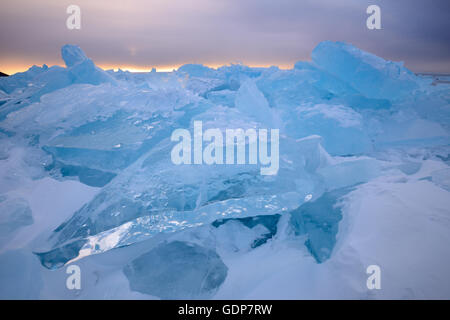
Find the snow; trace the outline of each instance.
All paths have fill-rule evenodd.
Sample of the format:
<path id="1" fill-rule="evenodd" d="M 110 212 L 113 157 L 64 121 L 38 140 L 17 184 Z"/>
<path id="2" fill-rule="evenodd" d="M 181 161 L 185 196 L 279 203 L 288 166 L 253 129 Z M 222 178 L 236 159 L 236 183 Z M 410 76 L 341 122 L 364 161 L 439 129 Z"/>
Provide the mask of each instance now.
<path id="1" fill-rule="evenodd" d="M 232 299 L 238 297 L 246 299 L 448 299 L 450 282 L 447 276 L 450 255 L 449 242 L 448 228 L 450 223 L 448 211 L 450 200 L 447 192 L 428 181 L 421 179 L 443 164 L 426 162 L 420 172 L 412 176 L 401 174 L 391 177 L 381 177 L 358 187 L 346 197 L 342 208 L 343 217 L 332 256 L 323 263 L 317 265 L 310 255 L 293 240 L 277 239 L 267 246 L 258 248 L 246 255 L 224 259 L 225 263 L 230 266 L 228 277 L 215 298 L 220 299 Z M 365 284 L 367 277 L 365 271 L 368 265 L 380 265 L 382 273 L 381 290 L 368 290 Z"/>
<path id="2" fill-rule="evenodd" d="M 213 69 L 202 65 L 187 64 L 172 72 L 134 73 L 99 69 L 77 45 L 65 45 L 60 52 L 67 67 L 32 66 L 28 71 L 0 79 L 0 298 L 85 299 L 165 299 L 169 298 L 254 299 L 288 298 L 409 299 L 450 298 L 450 284 L 446 272 L 450 267 L 450 146 L 450 85 L 443 83 L 434 86 L 427 77 L 416 76 L 400 63 L 388 61 L 343 42 L 323 42 L 312 52 L 312 62 L 299 62 L 291 69 L 253 68 L 238 64 Z M 278 174 L 260 175 L 261 164 L 217 165 L 175 165 L 171 160 L 171 133 L 180 127 L 193 133 L 194 121 L 202 121 L 203 129 L 217 129 L 224 135 L 227 129 L 280 129 Z M 65 268 L 74 263 L 82 268 L 82 290 L 67 290 Z M 377 264 L 381 270 L 381 290 L 368 290 L 366 268 Z"/>

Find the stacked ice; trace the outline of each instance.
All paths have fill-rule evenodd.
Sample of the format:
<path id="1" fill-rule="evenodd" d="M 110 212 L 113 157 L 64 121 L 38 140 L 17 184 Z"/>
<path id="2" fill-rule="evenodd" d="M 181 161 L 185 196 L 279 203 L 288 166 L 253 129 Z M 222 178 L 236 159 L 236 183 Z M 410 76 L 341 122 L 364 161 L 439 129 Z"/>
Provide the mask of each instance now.
<path id="1" fill-rule="evenodd" d="M 449 163 L 450 88 L 447 84 L 432 85 L 430 80 L 416 76 L 400 63 L 390 62 L 345 43 L 323 42 L 312 52 L 312 62 L 298 62 L 293 69 L 261 68 L 233 65 L 214 69 L 201 65 L 185 65 L 171 73 L 139 73 L 104 71 L 97 67 L 78 46 L 68 45 L 61 48 L 66 67 L 32 67 L 27 71 L 0 80 L 0 298 L 43 298 L 212 298 L 344 297 L 357 298 L 384 297 L 450 297 L 450 287 L 446 272 L 450 266 L 450 174 Z M 193 121 L 202 121 L 204 129 L 280 129 L 280 161 L 278 173 L 272 176 L 260 175 L 259 165 L 174 165 L 170 156 L 174 143 L 169 139 L 174 129 L 185 128 L 193 132 Z M 384 292 L 369 292 L 365 281 L 367 264 L 380 264 L 393 282 Z M 63 265 L 79 264 L 86 280 L 81 295 L 66 289 Z M 401 270 L 415 272 L 415 283 L 409 283 Z M 33 288 L 26 287 L 30 277 L 36 281 Z M 415 257 L 404 256 L 407 251 Z"/>

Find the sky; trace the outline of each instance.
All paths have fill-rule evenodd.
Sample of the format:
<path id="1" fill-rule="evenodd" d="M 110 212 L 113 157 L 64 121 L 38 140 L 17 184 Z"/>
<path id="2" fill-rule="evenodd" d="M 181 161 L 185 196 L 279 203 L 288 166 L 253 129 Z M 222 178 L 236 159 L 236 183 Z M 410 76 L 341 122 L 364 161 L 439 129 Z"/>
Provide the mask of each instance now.
<path id="1" fill-rule="evenodd" d="M 318 43 L 325 40 L 346 41 L 386 59 L 396 61 L 404 61 L 406 66 L 416 72 L 450 73 L 450 0 L 232 0 L 38 0 L 0 0 L 0 71 L 10 74 L 28 69 L 32 64 L 63 65 L 59 50 L 65 43 L 78 44 L 97 65 L 105 69 L 118 68 L 134 71 L 149 71 L 153 66 L 159 71 L 171 70 L 187 63 L 200 63 L 213 67 L 233 63 L 241 63 L 252 66 L 267 66 L 274 65 L 290 69 L 296 61 L 309 61 L 311 52 Z M 371 3 L 381 7 L 381 30 L 369 30 L 366 26 L 367 8 Z M 81 30 L 69 30 L 66 26 L 67 15 L 66 10 L 71 3 L 81 7 Z"/>

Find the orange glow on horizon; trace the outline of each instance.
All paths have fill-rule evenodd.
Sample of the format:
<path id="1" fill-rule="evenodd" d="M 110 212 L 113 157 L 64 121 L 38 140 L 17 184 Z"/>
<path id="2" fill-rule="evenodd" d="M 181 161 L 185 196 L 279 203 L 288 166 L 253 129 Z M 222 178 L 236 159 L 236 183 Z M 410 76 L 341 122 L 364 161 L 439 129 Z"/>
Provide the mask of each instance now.
<path id="1" fill-rule="evenodd" d="M 125 65 L 101 64 L 96 65 L 104 70 L 116 70 L 120 69 L 124 71 L 135 72 L 150 72 L 152 69 L 152 67 L 141 66 L 137 65 Z M 17 63 L 17 64 L 4 65 L 0 66 L 0 72 L 10 75 L 21 72 L 27 71 L 33 64 L 21 64 Z M 293 63 L 292 65 L 286 64 L 278 64 L 275 63 L 271 64 L 244 64 L 250 67 L 259 67 L 266 68 L 272 66 L 277 66 L 281 69 L 289 69 L 293 68 Z M 177 69 L 184 64 L 176 64 L 178 65 L 154 66 L 157 72 L 170 72 Z M 216 69 L 220 67 L 230 65 L 230 63 L 225 63 L 221 64 L 203 64 L 206 66 L 211 68 Z M 55 66 L 55 65 L 64 67 L 64 65 L 57 63 L 49 64 L 47 63 L 48 66 Z M 37 64 L 36 65 L 41 66 L 44 64 Z"/>
<path id="2" fill-rule="evenodd" d="M 31 66 L 27 65 L 20 65 L 14 64 L 16 65 L 1 65 L 0 68 L 0 72 L 10 75 L 12 75 L 16 73 L 27 71 Z"/>

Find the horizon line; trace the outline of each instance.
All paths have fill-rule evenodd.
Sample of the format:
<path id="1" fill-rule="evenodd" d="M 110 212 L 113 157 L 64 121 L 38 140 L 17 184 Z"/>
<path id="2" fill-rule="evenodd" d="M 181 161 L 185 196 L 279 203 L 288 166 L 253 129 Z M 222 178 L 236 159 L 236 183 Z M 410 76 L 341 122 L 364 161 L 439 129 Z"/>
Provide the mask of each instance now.
<path id="1" fill-rule="evenodd" d="M 231 62 L 220 64 L 206 64 L 189 62 L 187 63 L 170 65 L 146 67 L 143 66 L 129 65 L 95 64 L 98 67 L 105 71 L 112 70 L 115 72 L 120 71 L 127 71 L 133 73 L 150 73 L 154 67 L 158 73 L 169 73 L 178 70 L 181 66 L 191 64 L 203 65 L 204 66 L 216 70 L 221 67 L 236 65 L 243 65 L 252 68 L 264 68 L 277 67 L 281 70 L 287 70 L 294 69 L 295 63 L 289 64 L 247 64 L 240 62 Z M 25 66 L 25 65 L 14 67 L 0 69 L 0 73 L 10 76 L 28 71 L 31 67 L 36 66 L 41 67 L 46 64 L 49 67 L 57 66 L 62 67 L 67 67 L 63 64 L 50 64 L 44 63 L 42 64 L 34 64 Z M 450 75 L 450 72 L 435 72 L 427 70 L 415 70 L 406 66 L 405 67 L 409 70 L 418 75 L 442 75 L 440 76 Z M 298 61 L 311 62 L 307 60 L 300 60 Z"/>

